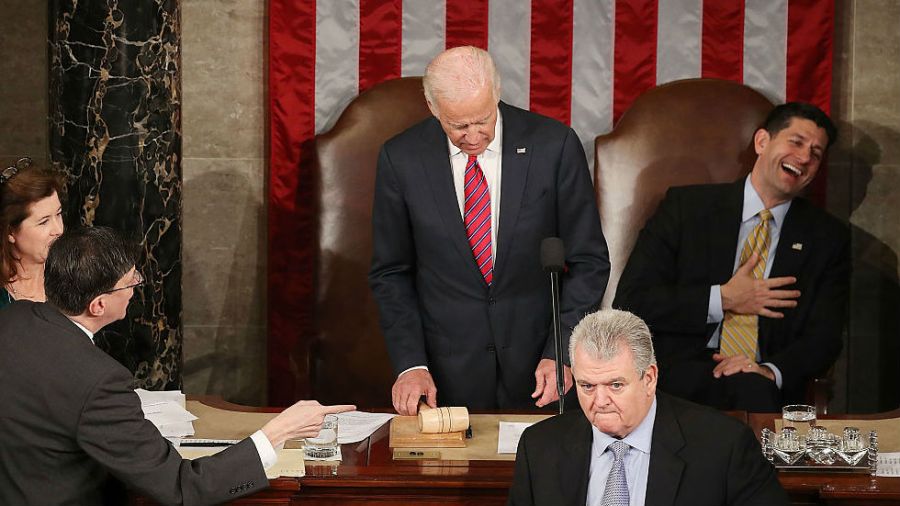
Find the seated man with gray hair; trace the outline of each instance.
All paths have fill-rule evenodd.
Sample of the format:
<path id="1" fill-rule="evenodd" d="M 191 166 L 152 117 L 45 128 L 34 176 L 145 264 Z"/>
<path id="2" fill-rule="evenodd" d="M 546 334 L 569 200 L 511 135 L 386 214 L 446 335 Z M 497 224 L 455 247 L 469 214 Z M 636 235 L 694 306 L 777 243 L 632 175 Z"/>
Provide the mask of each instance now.
<path id="1" fill-rule="evenodd" d="M 657 505 L 749 505 L 772 506 L 787 504 L 787 496 L 778 481 L 773 467 L 762 456 L 760 446 L 748 426 L 722 413 L 656 391 L 658 372 L 650 333 L 646 324 L 631 312 L 609 309 L 589 314 L 574 328 L 569 347 L 573 375 L 582 412 L 570 411 L 529 427 L 522 435 L 517 452 L 514 481 L 510 491 L 509 505 L 595 505 L 612 506 Z"/>

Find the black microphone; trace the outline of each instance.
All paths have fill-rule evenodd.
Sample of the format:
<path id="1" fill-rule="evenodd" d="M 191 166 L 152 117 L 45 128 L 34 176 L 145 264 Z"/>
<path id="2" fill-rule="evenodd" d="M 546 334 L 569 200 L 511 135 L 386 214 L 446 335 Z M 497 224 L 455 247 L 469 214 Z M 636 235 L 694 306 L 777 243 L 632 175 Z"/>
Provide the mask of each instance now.
<path id="1" fill-rule="evenodd" d="M 565 269 L 565 253 L 563 241 L 557 237 L 549 237 L 542 240 L 541 247 L 541 262 L 544 270 L 550 272 L 552 309 L 552 326 L 556 355 L 557 390 L 559 397 L 559 413 L 562 414 L 564 410 L 564 400 L 565 388 L 564 379 L 563 346 L 561 335 L 559 292 L 559 273 Z"/>

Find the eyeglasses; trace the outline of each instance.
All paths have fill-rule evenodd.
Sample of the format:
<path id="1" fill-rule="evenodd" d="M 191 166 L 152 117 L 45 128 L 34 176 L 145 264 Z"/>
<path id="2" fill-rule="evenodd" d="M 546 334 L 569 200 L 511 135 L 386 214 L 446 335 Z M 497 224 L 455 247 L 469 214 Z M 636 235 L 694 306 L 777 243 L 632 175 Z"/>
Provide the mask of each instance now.
<path id="1" fill-rule="evenodd" d="M 135 288 L 140 286 L 144 284 L 144 279 L 139 271 L 135 271 L 133 278 L 133 283 L 123 287 L 118 288 L 114 288 L 110 290 L 101 293 L 109 294 L 117 291 L 130 289 Z"/>
<path id="2" fill-rule="evenodd" d="M 28 157 L 22 157 L 15 162 L 15 164 L 8 167 L 3 170 L 0 174 L 0 184 L 3 184 L 14 176 L 20 171 L 31 166 L 33 162 L 32 158 Z"/>

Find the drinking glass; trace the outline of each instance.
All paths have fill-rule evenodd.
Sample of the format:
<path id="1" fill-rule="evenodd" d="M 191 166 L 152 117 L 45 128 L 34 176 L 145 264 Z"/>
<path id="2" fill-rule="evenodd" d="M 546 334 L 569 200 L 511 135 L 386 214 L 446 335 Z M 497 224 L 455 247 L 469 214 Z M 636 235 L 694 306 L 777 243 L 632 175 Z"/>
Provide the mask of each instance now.
<path id="1" fill-rule="evenodd" d="M 304 444 L 304 456 L 309 458 L 322 459 L 332 458 L 338 455 L 339 450 L 338 441 L 338 416 L 331 414 L 325 416 L 321 431 L 316 437 L 306 438 Z"/>
<path id="2" fill-rule="evenodd" d="M 783 407 L 782 413 L 783 423 L 783 427 L 794 427 L 799 431 L 806 432 L 812 427 L 816 425 L 816 410 L 814 406 L 806 405 L 788 405 Z"/>

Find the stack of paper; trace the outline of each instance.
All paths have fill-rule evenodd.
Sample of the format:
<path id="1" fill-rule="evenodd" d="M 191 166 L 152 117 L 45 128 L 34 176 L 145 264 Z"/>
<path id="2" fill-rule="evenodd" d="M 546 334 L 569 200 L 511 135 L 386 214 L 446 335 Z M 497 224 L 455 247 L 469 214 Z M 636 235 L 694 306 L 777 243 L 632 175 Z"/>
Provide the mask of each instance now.
<path id="1" fill-rule="evenodd" d="M 356 411 L 342 413 L 337 415 L 339 421 L 338 440 L 338 444 L 346 444 L 359 442 L 369 437 L 380 427 L 392 418 L 398 415 L 389 413 L 372 413 Z"/>
<path id="2" fill-rule="evenodd" d="M 149 391 L 142 389 L 135 389 L 140 399 L 145 418 L 154 424 L 164 437 L 182 437 L 195 434 L 192 422 L 198 418 L 185 409 L 185 395 L 180 391 Z"/>

